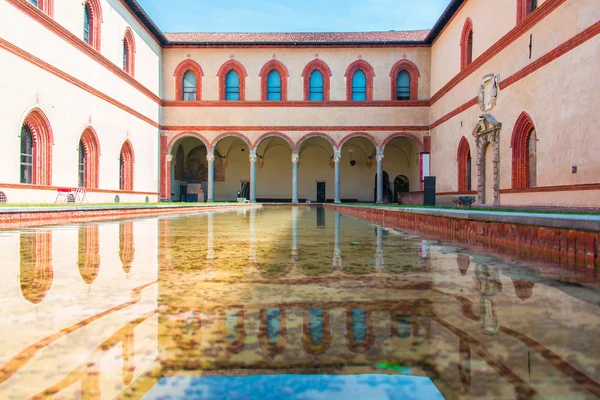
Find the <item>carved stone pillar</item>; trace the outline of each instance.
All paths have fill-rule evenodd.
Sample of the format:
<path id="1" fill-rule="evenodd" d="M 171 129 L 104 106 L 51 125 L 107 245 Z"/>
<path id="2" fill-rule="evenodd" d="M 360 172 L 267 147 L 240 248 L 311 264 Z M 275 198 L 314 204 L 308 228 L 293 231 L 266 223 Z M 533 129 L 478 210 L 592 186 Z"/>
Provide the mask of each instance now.
<path id="1" fill-rule="evenodd" d="M 499 170 L 500 162 L 500 132 L 503 125 L 488 113 L 481 116 L 473 132 L 473 136 L 475 137 L 477 153 L 476 164 L 478 168 L 477 177 L 478 181 L 477 185 L 478 199 L 480 203 L 487 204 L 500 205 L 500 181 Z M 493 204 L 489 199 L 485 199 L 486 173 L 485 169 L 486 167 L 485 152 L 488 145 L 492 145 L 493 190 Z"/>
<path id="2" fill-rule="evenodd" d="M 251 203 L 256 203 L 256 162 L 257 160 L 256 151 L 251 149 L 249 158 L 250 164 L 250 199 L 249 199 Z"/>
<path id="3" fill-rule="evenodd" d="M 292 188 L 292 202 L 293 204 L 297 204 L 299 202 L 298 197 L 298 172 L 299 154 L 297 153 L 292 153 L 292 155 L 291 160 L 293 165 Z"/>
<path id="4" fill-rule="evenodd" d="M 377 165 L 377 195 L 376 204 L 383 204 L 383 163 L 384 155 L 382 150 L 378 150 L 376 155 Z"/>
<path id="5" fill-rule="evenodd" d="M 213 152 L 209 152 L 208 154 L 207 152 L 208 170 L 208 179 L 207 202 L 214 202 L 214 166 L 215 156 Z"/>
<path id="6" fill-rule="evenodd" d="M 334 156 L 333 160 L 335 164 L 335 197 L 334 202 L 335 204 L 339 204 L 341 203 L 340 196 L 340 169 L 341 155 L 341 151 L 339 150 L 335 150 L 334 152 Z"/>

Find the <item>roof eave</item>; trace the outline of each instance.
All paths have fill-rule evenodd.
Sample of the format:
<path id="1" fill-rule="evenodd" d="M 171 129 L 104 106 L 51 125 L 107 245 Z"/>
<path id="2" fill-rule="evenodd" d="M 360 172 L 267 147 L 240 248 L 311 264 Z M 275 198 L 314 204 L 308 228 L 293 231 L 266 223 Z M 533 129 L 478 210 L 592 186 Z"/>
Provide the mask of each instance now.
<path id="1" fill-rule="evenodd" d="M 354 41 L 336 42 L 253 42 L 204 42 L 182 41 L 176 41 L 170 40 L 167 46 L 211 47 L 224 47 L 247 46 L 275 46 L 286 47 L 290 46 L 295 47 L 310 47 L 333 46 L 388 46 L 392 47 L 399 46 L 422 45 L 426 44 L 426 42 L 422 40 L 416 41 L 362 41 L 358 42 Z"/>
<path id="2" fill-rule="evenodd" d="M 134 15 L 138 17 L 139 19 L 150 32 L 159 43 L 163 46 L 169 44 L 169 40 L 148 15 L 137 1 L 138 0 L 123 0 L 124 3 Z"/>
<path id="3" fill-rule="evenodd" d="M 424 43 L 431 45 L 437 38 L 459 9 L 467 0 L 451 0 L 451 1 L 427 36 L 424 40 Z"/>

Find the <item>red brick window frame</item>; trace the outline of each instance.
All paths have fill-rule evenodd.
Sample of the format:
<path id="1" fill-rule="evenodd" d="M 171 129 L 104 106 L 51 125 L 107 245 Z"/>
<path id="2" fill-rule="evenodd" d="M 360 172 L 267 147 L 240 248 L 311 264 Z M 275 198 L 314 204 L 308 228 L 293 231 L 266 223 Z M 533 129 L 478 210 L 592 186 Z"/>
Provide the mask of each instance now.
<path id="1" fill-rule="evenodd" d="M 332 74 L 330 69 L 327 64 L 323 61 L 319 59 L 315 59 L 307 64 L 304 69 L 302 74 L 303 78 L 304 100 L 306 101 L 310 101 L 310 78 L 312 74 L 315 70 L 319 70 L 323 77 L 323 101 L 330 101 L 330 82 Z"/>
<path id="2" fill-rule="evenodd" d="M 372 66 L 367 62 L 361 59 L 356 61 L 349 65 L 344 76 L 345 76 L 346 80 L 346 101 L 352 101 L 353 89 L 353 78 L 355 73 L 360 70 L 365 74 L 366 78 L 366 101 L 373 101 L 373 82 L 375 74 Z"/>
<path id="3" fill-rule="evenodd" d="M 135 60 L 136 48 L 135 39 L 132 30 L 128 27 L 125 32 L 123 43 L 123 52 L 124 56 L 123 65 L 123 69 L 133 77 L 135 73 Z"/>
<path id="4" fill-rule="evenodd" d="M 196 101 L 200 101 L 202 98 L 202 85 L 203 71 L 200 65 L 194 61 L 190 59 L 186 59 L 177 66 L 174 73 L 176 88 L 176 100 L 184 100 L 183 83 L 184 76 L 189 70 L 195 75 L 196 81 Z"/>
<path id="5" fill-rule="evenodd" d="M 133 191 L 134 185 L 134 168 L 135 158 L 132 143 L 127 139 L 122 146 L 120 156 L 120 190 L 125 191 Z"/>
<path id="6" fill-rule="evenodd" d="M 84 5 L 87 10 L 89 17 L 89 45 L 98 51 L 100 51 L 101 47 L 101 25 L 103 20 L 102 17 L 102 10 L 99 0 L 87 0 Z"/>
<path id="7" fill-rule="evenodd" d="M 397 80 L 398 76 L 402 71 L 406 71 L 409 75 L 410 79 L 410 100 L 418 100 L 418 85 L 420 74 L 418 67 L 412 62 L 408 60 L 400 60 L 393 66 L 391 70 L 390 75 L 391 100 L 396 101 L 404 101 L 402 100 L 397 100 Z"/>
<path id="8" fill-rule="evenodd" d="M 49 16 L 52 17 L 54 16 L 54 0 L 38 0 L 37 8 Z M 32 7 L 37 7 L 28 1 L 26 2 L 32 5 Z"/>
<path id="9" fill-rule="evenodd" d="M 473 179 L 472 178 L 470 171 L 472 171 L 472 160 L 471 156 L 470 147 L 468 140 L 463 136 L 460 141 L 458 147 L 457 154 L 458 176 L 458 192 L 465 192 L 470 191 L 469 184 L 469 179 Z"/>
<path id="10" fill-rule="evenodd" d="M 83 187 L 90 189 L 97 189 L 99 186 L 99 165 L 100 147 L 98 138 L 93 128 L 88 127 L 81 136 L 80 142 L 83 149 L 84 169 L 84 174 Z"/>
<path id="11" fill-rule="evenodd" d="M 530 166 L 529 161 L 529 142 L 532 134 L 535 130 L 535 127 L 531 118 L 526 112 L 522 112 L 515 123 L 511 140 L 512 156 L 512 188 L 517 189 L 530 187 L 529 170 Z"/>
<path id="12" fill-rule="evenodd" d="M 539 0 L 517 0 L 517 23 L 520 23 L 522 21 L 537 8 L 537 4 Z"/>
<path id="13" fill-rule="evenodd" d="M 269 74 L 273 71 L 278 71 L 281 81 L 281 101 L 287 101 L 287 90 L 288 80 L 289 74 L 287 69 L 283 63 L 277 60 L 269 60 L 262 68 L 259 74 L 261 81 L 261 100 L 265 102 L 268 98 L 268 78 Z"/>
<path id="14" fill-rule="evenodd" d="M 461 70 L 471 63 L 473 59 L 473 25 L 471 19 L 467 18 L 463 27 L 460 42 L 460 60 Z"/>
<path id="15" fill-rule="evenodd" d="M 46 116 L 39 108 L 35 108 L 28 114 L 23 123 L 22 127 L 27 126 L 32 136 L 33 164 L 33 168 L 32 184 L 39 185 L 48 186 L 52 184 L 52 147 L 54 143 L 52 130 L 49 122 Z"/>
<path id="16" fill-rule="evenodd" d="M 245 101 L 245 82 L 247 75 L 246 69 L 244 67 L 239 61 L 235 60 L 229 60 L 222 65 L 219 70 L 217 76 L 219 80 L 219 100 L 226 101 L 226 78 L 228 73 L 233 70 L 238 74 L 239 80 L 239 101 Z"/>

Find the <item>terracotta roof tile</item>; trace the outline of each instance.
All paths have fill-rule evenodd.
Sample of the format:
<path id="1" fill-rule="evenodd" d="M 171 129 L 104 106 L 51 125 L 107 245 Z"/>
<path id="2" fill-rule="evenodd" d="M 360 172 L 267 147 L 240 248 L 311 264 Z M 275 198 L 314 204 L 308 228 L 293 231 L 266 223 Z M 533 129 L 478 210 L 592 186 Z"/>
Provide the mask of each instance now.
<path id="1" fill-rule="evenodd" d="M 373 44 L 379 44 L 401 42 L 420 42 L 424 41 L 430 31 L 428 30 L 419 30 L 417 31 L 397 31 L 375 32 L 342 32 L 320 33 L 167 33 L 165 34 L 169 41 L 169 44 L 203 44 L 207 45 L 230 44 L 246 44 L 250 45 L 269 44 L 282 44 L 286 45 L 301 44 L 354 44 L 358 43 Z"/>

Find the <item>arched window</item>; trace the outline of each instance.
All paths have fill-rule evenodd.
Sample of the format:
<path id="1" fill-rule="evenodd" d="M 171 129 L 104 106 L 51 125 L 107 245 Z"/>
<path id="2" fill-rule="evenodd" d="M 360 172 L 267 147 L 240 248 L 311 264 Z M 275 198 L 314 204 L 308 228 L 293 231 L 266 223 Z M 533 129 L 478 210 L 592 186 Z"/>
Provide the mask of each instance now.
<path id="1" fill-rule="evenodd" d="M 390 74 L 391 82 L 390 80 L 391 88 L 391 100 L 418 100 L 418 82 L 420 75 L 419 70 L 415 64 L 408 60 L 404 59 L 397 62 L 392 68 Z"/>
<path id="2" fill-rule="evenodd" d="M 316 59 L 306 65 L 303 71 L 304 101 L 330 101 L 330 84 L 331 72 L 328 66 L 322 60 Z"/>
<path id="3" fill-rule="evenodd" d="M 259 74 L 261 81 L 261 100 L 266 101 L 287 101 L 287 82 L 289 74 L 284 64 L 277 60 L 273 59 L 266 63 L 262 68 Z"/>
<path id="4" fill-rule="evenodd" d="M 246 71 L 242 64 L 235 60 L 230 60 L 222 65 L 217 75 L 219 79 L 219 96 L 220 100 L 231 101 L 241 101 L 245 100 L 245 79 L 247 75 Z"/>
<path id="5" fill-rule="evenodd" d="M 281 78 L 280 73 L 274 70 L 269 73 L 267 81 L 268 81 L 267 96 L 267 100 L 274 101 L 281 101 Z"/>
<path id="6" fill-rule="evenodd" d="M 517 0 L 517 23 L 519 23 L 527 17 L 531 13 L 537 9 L 538 5 L 538 0 Z"/>
<path id="7" fill-rule="evenodd" d="M 120 158 L 120 166 L 119 170 L 120 174 L 120 182 L 119 186 L 120 190 L 127 191 L 133 191 L 134 173 L 134 164 L 135 160 L 134 155 L 133 148 L 130 141 L 128 139 L 123 145 L 121 149 Z"/>
<path id="8" fill-rule="evenodd" d="M 48 15 L 52 17 L 53 15 L 53 10 L 54 0 L 28 0 L 30 4 L 38 8 L 42 11 Z"/>
<path id="9" fill-rule="evenodd" d="M 123 69 L 128 73 L 133 76 L 135 71 L 135 52 L 136 54 L 135 45 L 135 41 L 133 33 L 130 28 L 127 28 L 123 41 Z"/>
<path id="10" fill-rule="evenodd" d="M 346 99 L 349 101 L 369 101 L 373 100 L 373 80 L 375 75 L 372 66 L 362 59 L 354 62 L 348 67 L 345 74 L 347 88 L 346 95 L 347 93 Z"/>
<path id="11" fill-rule="evenodd" d="M 366 93 L 367 89 L 366 74 L 361 70 L 357 70 L 354 74 L 352 78 L 352 101 L 366 101 Z"/>
<path id="12" fill-rule="evenodd" d="M 79 187 L 84 187 L 90 189 L 94 189 L 98 188 L 99 176 L 99 160 L 100 150 L 97 136 L 91 127 L 84 131 L 81 137 L 79 144 L 78 171 L 78 183 Z"/>
<path id="13" fill-rule="evenodd" d="M 471 19 L 467 18 L 464 25 L 461 38 L 461 70 L 471 63 L 473 59 L 473 27 Z"/>
<path id="14" fill-rule="evenodd" d="M 83 26 L 83 41 L 99 51 L 100 51 L 101 34 L 102 13 L 99 0 L 87 0 L 84 5 Z"/>
<path id="15" fill-rule="evenodd" d="M 49 122 L 44 114 L 40 109 L 36 108 L 29 113 L 21 127 L 20 158 L 20 182 L 24 184 L 45 185 L 51 185 L 52 153 L 53 137 Z"/>
<path id="16" fill-rule="evenodd" d="M 314 101 L 324 101 L 324 92 L 323 88 L 324 82 L 322 73 L 318 70 L 314 70 L 310 76 L 310 93 L 309 100 Z"/>
<path id="17" fill-rule="evenodd" d="M 470 148 L 469 144 L 467 139 L 463 136 L 460 141 L 458 148 L 457 154 L 458 174 L 458 192 L 464 192 L 471 191 L 472 173 L 471 175 L 472 167 L 472 162 Z"/>
<path id="18" fill-rule="evenodd" d="M 183 77 L 183 96 L 182 100 L 187 101 L 196 101 L 197 91 L 196 89 L 197 85 L 197 80 L 195 74 L 191 71 L 187 71 Z"/>
<path id="19" fill-rule="evenodd" d="M 176 100 L 193 101 L 201 100 L 201 82 L 203 75 L 202 67 L 194 61 L 190 59 L 187 59 L 179 64 L 174 73 L 176 84 Z"/>
<path id="20" fill-rule="evenodd" d="M 527 113 L 523 112 L 516 121 L 511 141 L 512 155 L 512 187 L 516 189 L 521 188 L 535 187 L 537 183 L 537 137 L 535 127 L 531 118 Z"/>
<path id="21" fill-rule="evenodd" d="M 226 96 L 225 100 L 232 101 L 240 101 L 240 81 L 239 76 L 237 72 L 231 69 L 226 76 Z"/>
<path id="22" fill-rule="evenodd" d="M 396 82 L 396 100 L 410 100 L 410 75 L 405 69 L 398 74 Z"/>
<path id="23" fill-rule="evenodd" d="M 31 133 L 30 129 L 27 125 L 23 125 L 21 132 L 21 150 L 20 173 L 20 182 L 26 184 L 33 184 L 33 137 Z"/>

